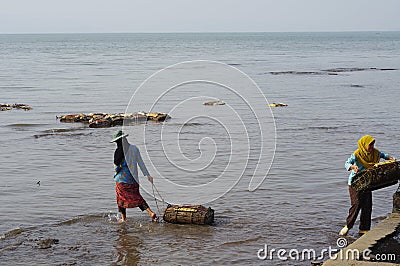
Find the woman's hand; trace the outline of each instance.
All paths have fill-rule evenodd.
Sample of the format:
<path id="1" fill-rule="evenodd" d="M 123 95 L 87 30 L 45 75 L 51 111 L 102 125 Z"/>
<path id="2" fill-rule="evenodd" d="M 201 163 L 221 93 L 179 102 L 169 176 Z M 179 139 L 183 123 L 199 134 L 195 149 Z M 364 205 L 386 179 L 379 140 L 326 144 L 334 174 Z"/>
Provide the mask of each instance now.
<path id="1" fill-rule="evenodd" d="M 350 169 L 351 169 L 355 172 L 353 173 L 357 173 L 359 169 L 358 170 L 358 166 L 354 165 L 351 165 Z"/>
<path id="2" fill-rule="evenodd" d="M 394 157 L 390 156 L 389 155 L 388 160 L 396 160 Z"/>
<path id="3" fill-rule="evenodd" d="M 150 175 L 146 176 L 148 177 L 148 181 L 152 184 L 153 184 L 153 177 Z"/>

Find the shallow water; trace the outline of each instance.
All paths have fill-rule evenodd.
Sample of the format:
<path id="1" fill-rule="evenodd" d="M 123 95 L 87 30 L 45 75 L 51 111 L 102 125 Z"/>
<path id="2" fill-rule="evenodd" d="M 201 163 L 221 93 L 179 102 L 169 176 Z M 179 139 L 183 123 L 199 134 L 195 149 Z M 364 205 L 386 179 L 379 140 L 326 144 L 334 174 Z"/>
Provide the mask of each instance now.
<path id="1" fill-rule="evenodd" d="M 398 157 L 399 146 L 397 138 L 399 104 L 400 32 L 390 33 L 165 34 L 7 35 L 0 35 L 0 79 L 1 103 L 27 103 L 34 109 L 30 111 L 15 110 L 0 112 L 0 172 L 0 203 L 1 223 L 0 258 L 2 263 L 71 265 L 182 264 L 212 264 L 309 265 L 311 260 L 302 261 L 258 260 L 257 251 L 266 245 L 276 249 L 314 249 L 318 252 L 329 246 L 336 247 L 337 233 L 344 223 L 349 205 L 346 183 L 348 174 L 344 168 L 344 162 L 356 148 L 356 140 L 365 133 L 376 137 L 376 148 Z M 268 109 L 265 103 L 265 114 L 272 112 L 276 128 L 276 152 L 267 178 L 257 190 L 249 193 L 248 186 L 257 162 L 257 125 L 239 98 L 227 91 L 203 84 L 191 84 L 173 91 L 157 101 L 155 111 L 172 113 L 171 108 L 191 97 L 206 96 L 218 97 L 228 103 L 224 106 L 205 106 L 201 104 L 207 97 L 197 98 L 176 110 L 169 121 L 128 127 L 130 139 L 140 148 L 161 195 L 167 199 L 179 200 L 163 180 L 191 188 L 210 183 L 225 171 L 237 184 L 222 197 L 218 188 L 195 193 L 189 188 L 182 198 L 198 203 L 205 196 L 211 200 L 204 204 L 215 209 L 215 224 L 211 226 L 178 225 L 151 222 L 147 215 L 136 209 L 128 209 L 128 222 L 124 225 L 109 223 L 107 214 L 116 210 L 112 162 L 114 147 L 109 141 L 116 128 L 92 129 L 83 124 L 61 123 L 55 117 L 67 113 L 124 112 L 135 89 L 154 72 L 175 63 L 198 59 L 219 61 L 233 66 L 247 74 L 257 83 L 269 102 L 287 102 L 288 107 Z M 373 224 L 379 223 L 391 210 L 394 186 L 374 192 Z M 157 100 L 157 89 L 147 89 L 136 98 L 141 101 L 129 107 L 129 111 L 142 111 Z M 159 212 L 148 182 L 142 179 L 143 195 L 154 211 L 161 213 L 166 206 L 158 200 Z M 333 75 L 297 74 L 274 75 L 269 72 L 289 71 L 300 72 L 319 72 L 330 69 L 346 69 Z M 232 105 L 247 126 L 250 142 L 241 135 L 241 121 L 231 113 Z M 46 249 L 40 249 L 41 240 L 59 240 Z M 211 160 L 212 164 L 201 171 L 182 171 L 203 166 Z M 251 95 L 250 87 L 240 87 L 240 95 Z M 356 230 L 352 230 L 348 242 L 356 240 Z M 194 114 L 206 115 L 189 121 L 187 117 Z M 180 152 L 173 151 L 177 146 L 175 139 L 179 140 Z M 172 162 L 164 155 L 171 151 Z M 196 163 L 189 163 L 197 158 L 204 158 Z M 274 128 L 268 119 L 268 129 Z M 144 127 L 146 139 L 142 139 Z M 220 120 L 208 119 L 213 116 Z"/>

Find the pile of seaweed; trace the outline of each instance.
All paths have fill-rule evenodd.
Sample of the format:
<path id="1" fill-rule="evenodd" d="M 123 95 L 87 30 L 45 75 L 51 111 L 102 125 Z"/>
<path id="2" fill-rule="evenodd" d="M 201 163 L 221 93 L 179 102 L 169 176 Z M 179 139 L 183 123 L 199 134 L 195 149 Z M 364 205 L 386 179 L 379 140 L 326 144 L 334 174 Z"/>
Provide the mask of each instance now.
<path id="1" fill-rule="evenodd" d="M 65 122 L 70 123 L 75 122 L 88 123 L 90 128 L 100 128 L 117 126 L 125 124 L 133 124 L 148 121 L 162 122 L 166 120 L 171 118 L 168 114 L 164 113 L 155 113 L 138 112 L 134 113 L 124 113 L 110 114 L 104 113 L 74 114 L 64 115 L 57 117 L 61 122 Z"/>
<path id="2" fill-rule="evenodd" d="M 20 104 L 16 103 L 14 104 L 0 104 L 0 111 L 6 111 L 14 109 L 18 109 L 27 111 L 32 109 L 29 105 L 25 104 Z"/>

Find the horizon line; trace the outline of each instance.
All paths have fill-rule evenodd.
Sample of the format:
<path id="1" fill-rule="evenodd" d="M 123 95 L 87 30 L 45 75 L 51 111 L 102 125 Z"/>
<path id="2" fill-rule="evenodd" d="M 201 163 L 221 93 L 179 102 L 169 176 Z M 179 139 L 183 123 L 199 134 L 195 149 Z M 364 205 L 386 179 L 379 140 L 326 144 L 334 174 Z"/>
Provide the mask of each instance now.
<path id="1" fill-rule="evenodd" d="M 32 34 L 30 35 L 49 34 L 190 34 L 221 33 L 348 33 L 373 32 L 377 33 L 378 32 L 400 32 L 400 28 L 399 30 L 337 30 L 321 31 L 317 30 L 313 31 L 163 31 L 165 32 L 159 31 L 146 31 L 138 32 L 140 31 L 134 32 L 127 31 L 113 32 L 55 32 L 0 32 L 0 35 L 27 35 Z"/>

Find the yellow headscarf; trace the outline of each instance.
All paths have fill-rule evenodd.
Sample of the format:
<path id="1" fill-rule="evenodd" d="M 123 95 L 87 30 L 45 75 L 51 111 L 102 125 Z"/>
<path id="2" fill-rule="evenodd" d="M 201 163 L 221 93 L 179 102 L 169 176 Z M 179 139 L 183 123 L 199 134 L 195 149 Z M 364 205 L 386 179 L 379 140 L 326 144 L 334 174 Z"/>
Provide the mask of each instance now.
<path id="1" fill-rule="evenodd" d="M 378 150 L 374 148 L 372 152 L 367 152 L 368 145 L 375 141 L 373 137 L 369 135 L 364 136 L 358 140 L 358 148 L 354 153 L 358 162 L 360 162 L 364 167 L 368 168 L 379 162 L 380 158 L 380 155 Z"/>

